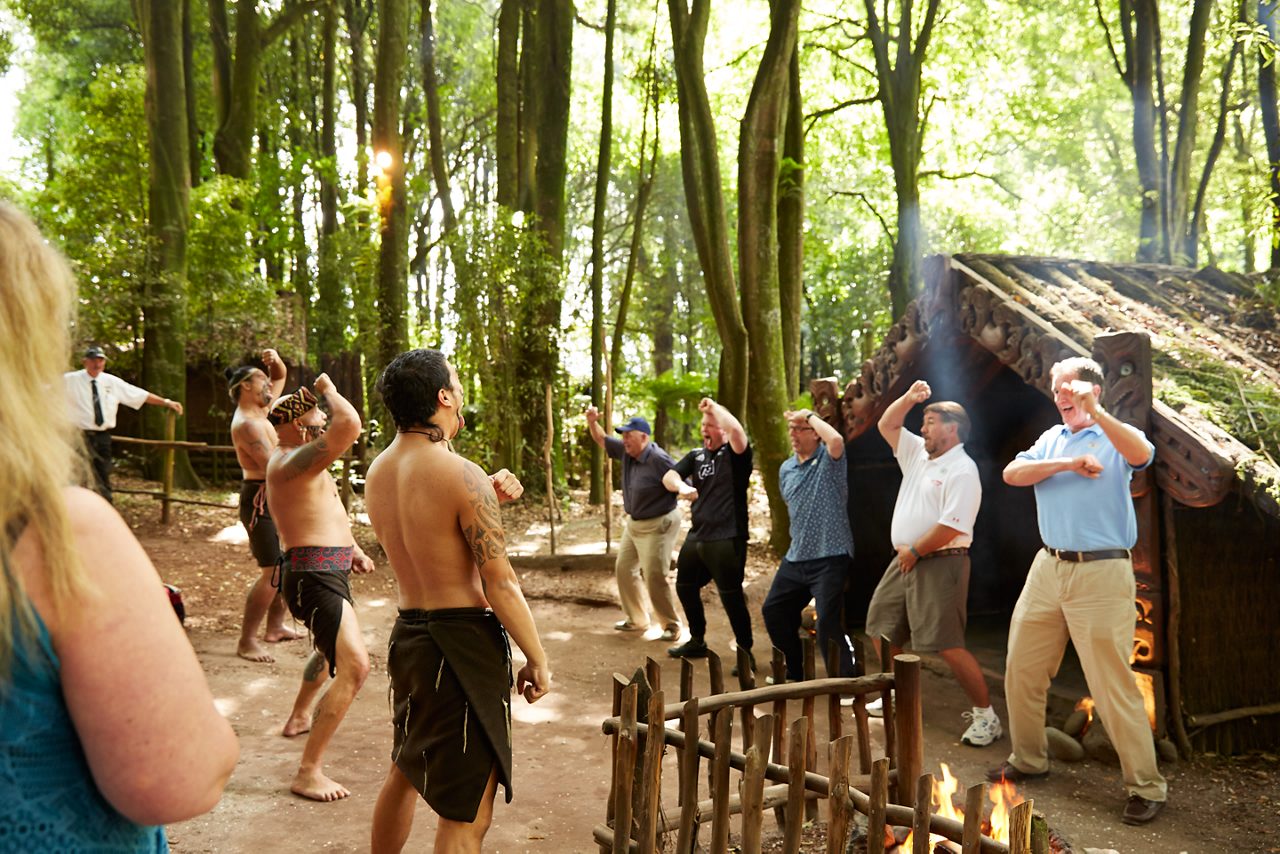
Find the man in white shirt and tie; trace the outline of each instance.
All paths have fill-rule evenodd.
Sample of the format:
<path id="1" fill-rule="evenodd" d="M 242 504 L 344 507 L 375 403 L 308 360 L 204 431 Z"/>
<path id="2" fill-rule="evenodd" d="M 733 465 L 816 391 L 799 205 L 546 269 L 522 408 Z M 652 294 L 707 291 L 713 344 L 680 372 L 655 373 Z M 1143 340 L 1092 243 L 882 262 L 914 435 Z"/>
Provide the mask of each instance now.
<path id="1" fill-rule="evenodd" d="M 174 410 L 180 416 L 183 412 L 182 404 L 147 391 L 105 372 L 106 355 L 99 346 L 91 346 L 85 351 L 82 370 L 64 373 L 64 381 L 73 423 L 83 431 L 90 454 L 96 482 L 96 490 L 109 501 L 113 500 L 109 479 L 112 464 L 111 433 L 116 424 L 118 406 L 122 403 L 136 410 L 144 404 L 164 406 Z"/>

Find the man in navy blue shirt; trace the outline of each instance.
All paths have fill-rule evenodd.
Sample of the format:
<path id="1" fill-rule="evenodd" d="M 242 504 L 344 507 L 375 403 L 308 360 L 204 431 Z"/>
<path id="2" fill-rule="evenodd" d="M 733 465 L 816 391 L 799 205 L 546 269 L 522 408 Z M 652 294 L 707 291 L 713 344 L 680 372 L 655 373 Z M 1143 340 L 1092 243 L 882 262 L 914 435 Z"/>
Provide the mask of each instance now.
<path id="1" fill-rule="evenodd" d="M 662 640 L 675 641 L 681 631 L 669 578 L 671 555 L 679 530 L 681 518 L 676 499 L 663 485 L 663 477 L 674 465 L 672 458 L 660 447 L 650 441 L 651 430 L 646 419 L 636 416 L 615 430 L 622 439 L 607 436 L 596 407 L 591 406 L 585 412 L 591 437 L 612 458 L 622 460 L 622 489 L 626 518 L 615 567 L 620 599 L 625 618 L 614 625 L 618 631 L 643 632 L 650 627 L 650 612 L 645 606 L 642 584 L 647 591 L 653 617 L 663 626 Z"/>
<path id="2" fill-rule="evenodd" d="M 1130 487 L 1131 474 L 1150 465 L 1155 447 L 1142 432 L 1107 413 L 1100 403 L 1103 375 L 1097 362 L 1080 357 L 1061 361 L 1051 368 L 1051 388 L 1063 423 L 1047 429 L 1031 448 L 1018 454 L 1004 470 L 1004 482 L 1014 486 L 1034 486 L 1040 534 L 1045 545 L 1036 555 L 1010 622 L 1005 684 L 1012 751 L 1005 763 L 988 772 L 988 779 L 1019 781 L 1048 775 L 1049 761 L 1044 725 L 1047 690 L 1070 637 L 1081 661 L 1087 684 L 1119 757 L 1128 798 L 1121 820 L 1130 825 L 1146 824 L 1160 814 L 1167 797 L 1167 782 L 1158 770 L 1151 728 L 1130 665 L 1134 634 L 1136 584 L 1130 555 L 1138 534 Z"/>
<path id="3" fill-rule="evenodd" d="M 839 673 L 831 672 L 836 663 L 827 661 L 828 675 L 855 676 L 852 646 L 843 626 L 844 596 L 853 541 L 848 520 L 847 466 L 843 459 L 844 445 L 840 432 L 810 410 L 785 413 L 794 454 L 780 467 L 779 484 L 790 515 L 791 544 L 778 570 L 763 606 L 764 621 L 773 645 L 785 654 L 788 680 L 803 679 L 803 653 L 798 634 L 803 609 L 812 597 L 816 602 L 818 617 L 817 637 L 821 656 L 827 656 L 829 640 L 836 640 Z"/>

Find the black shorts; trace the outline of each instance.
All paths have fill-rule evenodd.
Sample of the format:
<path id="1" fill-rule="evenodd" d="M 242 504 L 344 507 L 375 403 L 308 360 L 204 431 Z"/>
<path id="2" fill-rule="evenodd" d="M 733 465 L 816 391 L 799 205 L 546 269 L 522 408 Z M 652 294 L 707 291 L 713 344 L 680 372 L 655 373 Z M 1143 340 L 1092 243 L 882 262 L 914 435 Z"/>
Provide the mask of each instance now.
<path id="1" fill-rule="evenodd" d="M 277 530 L 268 508 L 266 498 L 266 483 L 261 480 L 243 480 L 239 500 L 239 517 L 249 536 L 250 550 L 259 567 L 274 567 L 279 561 L 281 554 Z"/>
<path id="2" fill-rule="evenodd" d="M 279 589 L 292 615 L 311 631 L 314 648 L 323 654 L 329 665 L 330 677 L 336 675 L 336 642 L 343 614 L 343 602 L 353 603 L 350 591 L 349 576 L 354 551 L 353 547 L 322 547 L 304 546 L 290 549 L 282 556 Z"/>
<path id="3" fill-rule="evenodd" d="M 392 690 L 394 738 L 391 760 L 438 815 L 459 822 L 473 822 L 494 769 L 505 789 L 507 802 L 511 801 L 511 685 L 510 652 L 505 631 L 493 612 L 480 608 L 425 610 L 401 609 L 389 639 L 387 665 Z"/>

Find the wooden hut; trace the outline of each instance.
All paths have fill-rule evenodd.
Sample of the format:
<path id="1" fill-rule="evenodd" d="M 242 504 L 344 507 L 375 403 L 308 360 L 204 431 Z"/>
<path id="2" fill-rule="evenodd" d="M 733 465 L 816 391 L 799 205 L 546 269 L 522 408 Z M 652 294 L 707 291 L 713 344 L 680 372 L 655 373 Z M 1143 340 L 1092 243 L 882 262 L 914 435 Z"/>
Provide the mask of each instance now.
<path id="1" fill-rule="evenodd" d="M 888 333 L 880 350 L 842 390 L 834 378 L 811 383 L 817 410 L 846 436 L 850 476 L 850 516 L 858 551 L 849 613 L 864 614 L 871 589 L 892 556 L 887 532 L 901 474 L 875 425 L 883 410 L 917 379 L 929 380 L 936 399 L 963 403 L 974 422 L 967 448 L 979 466 L 985 495 L 972 550 L 971 610 L 1010 614 L 1039 543 L 1033 491 L 1005 486 L 1000 472 L 1013 456 L 1059 419 L 1048 389 L 1050 366 L 1060 358 L 1089 354 L 1105 368 L 1108 411 L 1144 430 L 1157 448 L 1154 465 L 1132 483 L 1139 524 L 1134 668 L 1146 688 L 1157 730 L 1174 736 L 1181 748 L 1229 753 L 1272 748 L 1280 741 L 1280 686 L 1275 663 L 1280 637 L 1280 474 L 1270 455 L 1280 434 L 1280 339 L 1276 312 L 1257 297 L 1260 277 L 1155 265 L 1111 264 L 1033 257 L 954 255 L 927 258 L 924 290 Z M 906 426 L 919 430 L 919 406 Z"/>

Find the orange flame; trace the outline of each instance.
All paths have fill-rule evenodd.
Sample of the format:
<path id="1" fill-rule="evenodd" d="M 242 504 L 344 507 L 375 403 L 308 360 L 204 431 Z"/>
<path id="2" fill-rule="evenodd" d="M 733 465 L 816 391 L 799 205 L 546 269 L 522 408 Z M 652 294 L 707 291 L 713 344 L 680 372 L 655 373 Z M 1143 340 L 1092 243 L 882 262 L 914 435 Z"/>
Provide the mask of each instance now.
<path id="1" fill-rule="evenodd" d="M 1011 810 L 1025 800 L 1018 792 L 1012 783 L 1005 781 L 989 786 L 988 797 L 993 806 L 989 821 L 989 830 L 984 821 L 984 833 L 991 838 L 1007 844 L 1009 839 Z M 942 779 L 934 781 L 932 797 L 933 813 L 963 823 L 964 819 L 963 810 L 955 805 L 952 798 L 960 790 L 960 783 L 951 773 L 946 763 L 940 763 Z M 940 845 L 957 852 L 960 846 L 937 834 L 930 834 L 930 850 L 936 850 Z M 898 848 L 899 852 L 912 850 L 913 834 L 909 834 Z"/>

